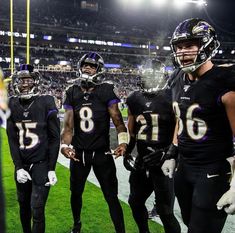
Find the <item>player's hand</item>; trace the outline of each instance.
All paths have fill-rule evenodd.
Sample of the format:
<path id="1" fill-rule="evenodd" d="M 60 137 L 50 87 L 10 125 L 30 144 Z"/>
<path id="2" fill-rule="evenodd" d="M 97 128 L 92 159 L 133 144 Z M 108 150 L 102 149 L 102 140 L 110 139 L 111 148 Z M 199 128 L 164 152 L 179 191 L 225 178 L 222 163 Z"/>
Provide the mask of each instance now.
<path id="1" fill-rule="evenodd" d="M 143 161 L 146 168 L 154 167 L 159 165 L 163 158 L 165 154 L 166 153 L 162 150 L 156 149 L 158 150 L 151 150 L 152 152 L 148 154 L 143 157 Z M 149 146 L 148 149 L 150 149 Z"/>
<path id="2" fill-rule="evenodd" d="M 123 143 L 119 145 L 114 151 L 114 155 L 115 159 L 119 157 L 124 155 L 126 153 L 127 145 L 126 143 Z"/>
<path id="3" fill-rule="evenodd" d="M 49 171 L 48 174 L 48 179 L 49 181 L 44 185 L 47 186 L 54 186 L 57 182 L 57 177 L 55 171 Z"/>
<path id="4" fill-rule="evenodd" d="M 163 164 L 161 168 L 165 176 L 168 176 L 169 178 L 173 178 L 174 170 L 175 172 L 176 163 L 175 159 L 171 159 L 169 160 L 165 160 L 165 162 Z"/>
<path id="5" fill-rule="evenodd" d="M 78 161 L 80 160 L 76 158 L 76 154 L 74 149 L 73 149 L 68 146 L 69 147 L 63 147 L 61 148 L 61 152 L 65 157 L 69 159 L 73 159 L 74 161 Z"/>
<path id="6" fill-rule="evenodd" d="M 31 177 L 27 171 L 22 168 L 16 171 L 16 178 L 18 183 L 26 183 L 28 180 L 32 180 Z"/>
<path id="7" fill-rule="evenodd" d="M 218 209 L 221 210 L 223 207 L 224 209 L 224 211 L 229 214 L 235 214 L 235 188 L 233 187 L 232 187 L 224 194 L 223 195 L 217 203 L 217 205 L 216 203 Z"/>
<path id="8" fill-rule="evenodd" d="M 129 171 L 135 171 L 136 169 L 135 165 L 135 161 L 133 157 L 131 157 L 133 156 L 129 154 L 125 154 L 123 157 L 123 164 L 125 168 Z"/>

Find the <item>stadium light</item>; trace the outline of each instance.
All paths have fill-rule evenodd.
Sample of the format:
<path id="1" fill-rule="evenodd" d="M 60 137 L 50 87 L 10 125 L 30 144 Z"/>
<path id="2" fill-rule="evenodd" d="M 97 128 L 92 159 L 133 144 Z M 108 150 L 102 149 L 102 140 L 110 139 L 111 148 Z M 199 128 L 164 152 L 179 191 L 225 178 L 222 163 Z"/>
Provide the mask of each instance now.
<path id="1" fill-rule="evenodd" d="M 206 6 L 207 4 L 206 0 L 174 0 L 174 3 L 177 5 L 185 5 L 186 3 L 190 3 L 195 4 L 200 6 L 204 6 L 202 5 Z"/>
<path id="2" fill-rule="evenodd" d="M 162 6 L 166 4 L 168 0 L 151 0 L 152 5 L 161 7 Z"/>
<path id="3" fill-rule="evenodd" d="M 122 6 L 122 7 L 126 8 L 127 6 L 129 10 L 141 8 L 141 5 L 146 1 L 144 0 L 119 0 L 119 2 Z"/>

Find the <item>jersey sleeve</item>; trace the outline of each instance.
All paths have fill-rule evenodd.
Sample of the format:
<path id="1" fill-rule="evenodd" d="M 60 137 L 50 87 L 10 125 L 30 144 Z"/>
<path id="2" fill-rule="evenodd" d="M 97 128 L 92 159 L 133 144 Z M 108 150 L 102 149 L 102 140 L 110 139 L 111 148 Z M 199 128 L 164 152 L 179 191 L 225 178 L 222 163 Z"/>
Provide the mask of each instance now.
<path id="1" fill-rule="evenodd" d="M 60 122 L 58 116 L 58 111 L 53 97 L 49 96 L 48 96 L 47 100 L 48 102 L 48 106 L 47 123 L 48 143 L 49 147 L 48 148 L 49 170 L 55 170 L 57 160 L 59 151 L 60 143 Z"/>

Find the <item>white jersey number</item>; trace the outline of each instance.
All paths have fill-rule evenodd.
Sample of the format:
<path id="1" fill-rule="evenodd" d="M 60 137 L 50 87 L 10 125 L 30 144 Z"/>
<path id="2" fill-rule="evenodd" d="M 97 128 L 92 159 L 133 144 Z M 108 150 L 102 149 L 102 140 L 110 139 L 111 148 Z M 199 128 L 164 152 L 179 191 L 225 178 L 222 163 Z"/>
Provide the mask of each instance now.
<path id="1" fill-rule="evenodd" d="M 38 135 L 30 131 L 31 129 L 35 129 L 37 125 L 37 123 L 33 122 L 29 123 L 16 123 L 16 125 L 19 130 L 19 139 L 20 149 L 30 149 L 37 145 L 39 143 L 39 139 Z M 24 138 L 28 138 L 31 139 L 31 143 L 28 145 L 24 145 Z"/>
<path id="2" fill-rule="evenodd" d="M 194 140 L 199 140 L 203 138 L 206 134 L 207 130 L 207 125 L 205 121 L 199 118 L 193 117 L 193 114 L 195 110 L 200 109 L 200 106 L 197 104 L 193 104 L 187 109 L 186 114 L 186 126 L 187 134 Z M 177 102 L 174 102 L 173 104 L 173 108 L 177 118 L 178 118 L 179 122 L 179 124 L 178 135 L 180 135 L 182 133 L 183 129 L 183 123 L 181 118 L 181 114 L 179 106 Z"/>
<path id="3" fill-rule="evenodd" d="M 140 122 L 141 123 L 141 127 L 140 128 L 137 136 L 138 140 L 147 140 L 147 136 L 144 132 L 144 131 L 147 126 L 147 122 L 144 116 L 144 115 L 140 114 L 136 119 L 136 122 Z M 150 114 L 152 123 L 152 127 L 151 140 L 154 141 L 158 141 L 158 134 L 159 130 L 158 123 L 158 119 L 159 115 L 157 114 Z"/>
<path id="4" fill-rule="evenodd" d="M 87 133 L 88 132 L 92 131 L 94 128 L 94 121 L 92 120 L 93 114 L 92 110 L 88 107 L 82 107 L 79 112 L 80 118 L 81 118 L 80 122 L 80 126 L 81 130 Z"/>

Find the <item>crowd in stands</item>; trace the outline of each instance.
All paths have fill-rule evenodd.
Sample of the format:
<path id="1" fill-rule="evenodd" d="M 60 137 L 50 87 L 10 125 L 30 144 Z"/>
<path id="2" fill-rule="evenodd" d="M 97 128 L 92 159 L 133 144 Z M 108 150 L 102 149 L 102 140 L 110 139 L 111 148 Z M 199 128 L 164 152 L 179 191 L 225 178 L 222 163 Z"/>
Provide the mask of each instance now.
<path id="1" fill-rule="evenodd" d="M 44 89 L 53 94 L 62 98 L 63 93 L 67 86 L 76 81 L 76 66 L 79 59 L 84 53 L 92 50 L 100 53 L 104 59 L 105 63 L 114 64 L 119 64 L 121 68 L 109 70 L 105 77 L 106 81 L 115 83 L 121 98 L 127 96 L 129 92 L 137 89 L 138 77 L 136 70 L 139 65 L 150 56 L 156 56 L 168 66 L 172 66 L 170 51 L 165 51 L 160 49 L 136 48 L 94 45 L 82 43 L 70 43 L 66 41 L 67 38 L 72 37 L 83 39 L 111 41 L 120 43 L 143 44 L 149 43 L 162 46 L 169 45 L 169 38 L 176 24 L 180 21 L 178 16 L 162 17 L 163 12 L 158 12 L 159 15 L 150 15 L 143 20 L 144 15 L 140 15 L 129 19 L 125 16 L 120 17 L 119 13 L 105 6 L 104 1 L 99 1 L 99 9 L 96 11 L 82 10 L 79 1 L 53 0 L 38 0 L 36 1 L 31 1 L 31 33 L 35 33 L 36 37 L 30 41 L 30 62 L 36 66 L 40 66 L 40 71 L 44 80 Z M 230 52 L 235 46 L 235 42 L 232 37 L 225 33 L 219 33 L 222 43 L 223 49 L 223 53 L 216 56 L 217 63 L 224 62 L 235 62 L 234 53 Z M 14 1 L 14 32 L 26 32 L 26 5 L 20 1 Z M 25 63 L 26 41 L 24 38 L 14 38 L 14 57 L 19 59 L 18 63 Z M 10 1 L 2 1 L 0 9 L 0 18 L 1 30 L 9 31 L 9 11 L 5 10 L 9 8 Z M 4 62 L 4 58 L 10 57 L 10 49 L 9 36 L 1 36 L 0 49 L 0 62 Z M 59 61 L 68 61 L 68 66 L 67 70 L 62 70 L 56 66 Z M 43 35 L 52 35 L 53 41 L 47 41 L 43 40 Z M 9 64 L 3 64 L 3 68 L 9 66 Z"/>

